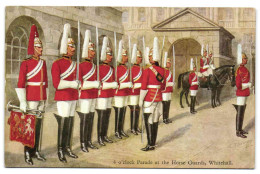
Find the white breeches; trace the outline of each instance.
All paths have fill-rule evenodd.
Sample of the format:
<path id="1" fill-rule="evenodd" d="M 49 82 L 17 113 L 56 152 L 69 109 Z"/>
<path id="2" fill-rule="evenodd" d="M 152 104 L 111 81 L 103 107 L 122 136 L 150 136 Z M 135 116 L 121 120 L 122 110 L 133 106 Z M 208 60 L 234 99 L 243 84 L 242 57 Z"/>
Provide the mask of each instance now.
<path id="1" fill-rule="evenodd" d="M 87 114 L 91 112 L 95 112 L 96 100 L 98 99 L 79 99 L 79 111 L 82 113 Z"/>
<path id="2" fill-rule="evenodd" d="M 65 117 L 74 116 L 76 107 L 76 100 L 72 100 L 74 101 L 57 101 L 57 105 L 58 115 L 62 117 Z"/>
<path id="3" fill-rule="evenodd" d="M 45 110 L 45 101 L 27 101 L 28 107 L 28 109 L 32 109 L 43 110 L 41 111 Z"/>
<path id="4" fill-rule="evenodd" d="M 139 105 L 139 97 L 141 96 L 137 95 L 130 95 L 129 98 L 129 105 L 135 106 L 133 105 Z"/>
<path id="5" fill-rule="evenodd" d="M 128 96 L 114 96 L 114 106 L 120 108 L 125 107 L 123 106 L 127 106 L 127 102 Z"/>
<path id="6" fill-rule="evenodd" d="M 197 90 L 190 90 L 190 96 L 196 96 L 197 92 L 199 91 Z"/>
<path id="7" fill-rule="evenodd" d="M 162 102 L 148 102 L 144 101 L 144 113 L 151 113 L 151 114 L 148 119 L 148 122 L 151 124 L 155 123 L 153 122 L 157 122 L 159 121 L 159 117 L 161 116 L 163 111 L 162 108 Z"/>
<path id="8" fill-rule="evenodd" d="M 207 76 L 212 75 L 213 74 L 213 70 L 210 68 L 208 68 L 207 71 L 203 72 L 202 75 Z"/>
<path id="9" fill-rule="evenodd" d="M 170 92 L 168 93 L 162 93 L 162 97 L 163 101 L 171 101 L 171 94 L 173 93 Z"/>
<path id="10" fill-rule="evenodd" d="M 237 105 L 245 105 L 246 103 L 247 97 L 239 96 L 237 98 Z"/>
<path id="11" fill-rule="evenodd" d="M 103 110 L 105 110 L 109 108 L 112 108 L 112 97 L 108 98 L 97 98 L 96 107 L 96 109 Z"/>

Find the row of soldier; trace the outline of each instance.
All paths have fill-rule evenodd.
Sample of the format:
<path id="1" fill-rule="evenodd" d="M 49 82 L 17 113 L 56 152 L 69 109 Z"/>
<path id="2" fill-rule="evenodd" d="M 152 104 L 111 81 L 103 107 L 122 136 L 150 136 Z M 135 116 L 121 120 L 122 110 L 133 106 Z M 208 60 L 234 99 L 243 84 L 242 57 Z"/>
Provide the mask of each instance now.
<path id="1" fill-rule="evenodd" d="M 100 60 L 102 62 L 99 66 L 94 64 L 93 60 L 99 50 L 95 50 L 95 46 L 91 41 L 89 29 L 86 32 L 82 52 L 82 57 L 83 61 L 78 65 L 72 58 L 76 51 L 74 41 L 71 37 L 70 28 L 70 24 L 65 24 L 60 49 L 61 58 L 57 59 L 52 65 L 51 73 L 53 85 L 55 89 L 55 100 L 57 103 L 57 114 L 54 115 L 58 123 L 58 157 L 61 162 L 67 162 L 65 155 L 74 158 L 79 158 L 72 150 L 72 136 L 76 106 L 77 100 L 79 104 L 78 114 L 80 119 L 80 143 L 82 152 L 88 152 L 88 148 L 97 149 L 92 143 L 92 135 L 94 115 L 96 109 L 98 116 L 98 123 L 97 128 L 98 142 L 101 146 L 105 146 L 105 143 L 112 143 L 107 134 L 112 107 L 114 107 L 115 113 L 115 136 L 120 139 L 129 136 L 123 131 L 127 105 L 130 109 L 131 123 L 131 132 L 136 135 L 141 132 L 138 126 L 140 111 L 142 108 L 147 138 L 147 145 L 141 150 L 146 151 L 154 150 L 158 131 L 158 123 L 160 115 L 163 115 L 163 122 L 166 124 L 170 123 L 169 116 L 170 102 L 174 84 L 174 74 L 170 71 L 171 65 L 171 59 L 166 58 L 164 68 L 159 66 L 160 58 L 159 53 L 158 38 L 154 38 L 153 49 L 145 51 L 145 57 L 149 59 L 149 66 L 143 68 L 139 65 L 143 62 L 142 55 L 135 45 L 132 54 L 131 61 L 133 65 L 130 70 L 126 65 L 128 61 L 127 51 L 123 47 L 122 41 L 119 42 L 119 46 L 117 58 L 119 64 L 115 69 L 110 64 L 113 60 L 112 50 L 109 46 L 107 37 L 103 37 Z M 45 61 L 39 57 L 42 55 L 42 45 L 35 25 L 32 26 L 28 45 L 28 54 L 33 56 L 24 60 L 21 65 L 18 83 L 16 90 L 20 103 L 20 109 L 24 112 L 28 109 L 35 109 L 44 110 L 47 97 L 48 85 L 47 69 Z M 36 121 L 35 148 L 24 147 L 25 162 L 29 164 L 33 165 L 32 156 L 42 161 L 46 160 L 39 152 L 42 117 L 37 117 Z M 190 91 L 192 100 L 190 110 L 191 113 L 196 113 L 195 108 L 196 95 L 199 86 L 196 71 L 196 67 L 192 59 L 189 77 Z M 207 52 L 203 51 L 204 55 L 201 59 L 201 73 L 205 72 L 214 67 L 210 58 L 206 58 Z"/>
<path id="2" fill-rule="evenodd" d="M 131 72 L 126 65 L 128 61 L 127 51 L 123 47 L 122 40 L 119 44 L 117 60 L 119 64 L 115 70 L 110 64 L 113 58 L 111 49 L 108 44 L 108 38 L 104 36 L 101 51 L 100 61 L 103 63 L 97 67 L 93 62 L 96 53 L 95 46 L 91 41 L 89 29 L 86 32 L 82 52 L 82 57 L 83 61 L 79 64 L 78 79 L 76 78 L 77 74 L 77 63 L 71 59 L 76 52 L 74 41 L 71 37 L 70 28 L 70 24 L 65 24 L 61 42 L 60 53 L 62 57 L 56 60 L 52 65 L 51 70 L 53 85 L 56 90 L 54 99 L 57 103 L 57 114 L 54 115 L 58 123 L 58 157 L 60 161 L 67 162 L 65 154 L 73 158 L 79 158 L 73 153 L 71 145 L 75 111 L 77 100 L 79 104 L 78 114 L 80 119 L 80 141 L 82 152 L 88 152 L 88 148 L 97 149 L 92 143 L 92 135 L 94 115 L 96 109 L 98 116 L 97 135 L 98 133 L 98 142 L 101 146 L 105 146 L 105 142 L 112 143 L 107 134 L 112 106 L 112 99 L 115 112 L 115 136 L 120 139 L 129 136 L 123 131 L 126 111 L 126 107 L 129 106 L 131 119 L 131 132 L 136 135 L 141 132 L 138 125 L 140 112 L 140 108 L 143 107 L 143 113 L 147 136 L 148 144 L 142 151 L 154 150 L 155 146 L 158 129 L 158 125 L 159 117 L 162 113 L 162 107 L 164 107 L 164 116 L 163 121 L 166 125 L 172 121 L 168 120 L 171 97 L 171 93 L 173 89 L 173 79 L 172 74 L 169 70 L 171 66 L 171 61 L 168 57 L 165 69 L 159 66 L 160 58 L 158 48 L 158 39 L 154 38 L 154 48 L 147 52 L 150 64 L 145 70 L 139 65 L 143 62 L 141 50 L 140 52 L 134 44 L 133 51 Z M 48 86 L 48 82 L 46 62 L 39 57 L 42 55 L 42 45 L 35 25 L 32 25 L 28 46 L 28 55 L 33 55 L 21 63 L 18 85 L 16 90 L 20 103 L 20 109 L 25 113 L 27 109 L 33 109 L 44 110 L 47 97 Z M 24 147 L 25 162 L 29 164 L 33 165 L 32 156 L 42 161 L 46 160 L 39 152 L 42 117 L 37 117 L 36 122 L 35 148 Z"/>

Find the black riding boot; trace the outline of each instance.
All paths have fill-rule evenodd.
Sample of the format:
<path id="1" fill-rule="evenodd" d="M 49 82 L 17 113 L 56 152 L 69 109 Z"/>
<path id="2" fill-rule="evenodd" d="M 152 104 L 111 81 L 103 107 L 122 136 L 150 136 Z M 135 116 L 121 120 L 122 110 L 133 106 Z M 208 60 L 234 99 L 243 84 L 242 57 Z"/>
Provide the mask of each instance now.
<path id="1" fill-rule="evenodd" d="M 239 137 L 243 138 L 247 138 L 248 137 L 243 134 L 248 133 L 242 130 L 243 124 L 244 116 L 246 105 L 234 105 L 234 108 L 235 106 L 237 112 L 236 117 L 236 135 Z"/>
<path id="2" fill-rule="evenodd" d="M 40 147 L 41 143 L 40 141 L 41 137 L 42 123 L 42 118 L 36 118 L 36 125 L 35 129 L 36 127 L 35 136 L 35 145 L 33 150 L 34 152 L 34 157 L 37 157 L 35 158 L 41 161 L 46 161 L 45 157 L 40 154 Z"/>
<path id="3" fill-rule="evenodd" d="M 77 112 L 79 116 L 80 120 L 80 142 L 81 150 L 84 152 L 88 152 L 87 143 L 86 145 L 87 140 L 88 128 L 87 123 L 88 125 L 90 114 L 88 113 L 89 114 L 78 112 Z"/>
<path id="4" fill-rule="evenodd" d="M 68 136 L 66 144 L 65 151 L 68 156 L 72 158 L 78 158 L 78 156 L 72 152 L 72 136 L 73 130 L 74 120 L 74 116 L 69 116 L 69 123 L 68 132 Z"/>
<path id="5" fill-rule="evenodd" d="M 98 149 L 98 147 L 94 146 L 92 143 L 92 134 L 93 128 L 94 114 L 95 114 L 94 112 L 90 112 L 90 114 L 88 123 L 88 127 L 87 142 L 87 147 L 91 148 L 92 149 Z"/>
<path id="6" fill-rule="evenodd" d="M 167 119 L 167 105 L 168 105 L 167 101 L 162 101 L 163 107 L 163 123 L 168 124 Z"/>
<path id="7" fill-rule="evenodd" d="M 135 125 L 136 123 L 135 118 L 136 120 L 136 114 L 135 109 L 136 111 L 136 106 L 132 105 L 129 105 L 130 111 L 130 121 L 131 133 L 135 134 L 133 135 L 138 135 L 135 129 Z"/>
<path id="8" fill-rule="evenodd" d="M 30 147 L 26 146 L 24 146 L 24 154 L 25 162 L 30 165 L 33 165 L 33 163 L 31 155 L 31 151 L 32 149 Z"/>
<path id="9" fill-rule="evenodd" d="M 155 147 L 156 143 L 157 136 L 158 132 L 158 122 L 154 122 L 152 128 L 152 146 Z"/>
<path id="10" fill-rule="evenodd" d="M 58 157 L 60 161 L 66 163 L 67 161 L 65 157 L 64 150 L 66 144 L 66 140 L 68 135 L 67 134 L 68 125 L 69 121 L 69 118 L 65 117 L 62 117 L 58 115 L 54 114 L 55 117 L 57 121 L 58 125 Z"/>
<path id="11" fill-rule="evenodd" d="M 114 107 L 115 113 L 115 136 L 120 139 L 122 139 L 122 138 L 119 131 L 120 131 L 119 127 L 120 129 L 120 123 L 121 125 L 120 121 L 121 119 L 120 118 L 123 112 L 123 108 Z"/>
<path id="12" fill-rule="evenodd" d="M 135 114 L 135 125 L 134 130 L 135 128 L 136 133 L 142 133 L 140 129 L 139 128 L 139 121 L 140 109 L 139 105 L 136 105 Z"/>
<path id="13" fill-rule="evenodd" d="M 124 136 L 125 137 L 129 137 L 124 131 L 124 127 L 125 117 L 126 111 L 126 107 L 123 107 L 123 112 L 121 118 L 120 116 L 121 122 L 120 128 L 119 132 L 120 130 L 120 135 Z"/>
<path id="14" fill-rule="evenodd" d="M 101 146 L 105 146 L 105 144 L 103 138 L 103 133 L 102 135 L 103 131 L 102 132 L 104 125 L 103 126 L 103 121 L 106 115 L 106 110 L 97 110 L 98 114 L 98 119 L 97 134 L 98 142 Z"/>
<path id="15" fill-rule="evenodd" d="M 146 147 L 145 147 L 140 150 L 145 151 L 154 150 L 154 147 L 152 145 L 152 136 L 153 124 L 150 124 L 148 121 L 150 114 L 151 113 L 144 113 L 144 120 L 146 129 L 147 139 L 147 143 Z"/>
<path id="16" fill-rule="evenodd" d="M 196 99 L 196 96 L 194 96 L 193 103 L 193 112 L 196 113 L 198 112 L 195 110 Z"/>
<path id="17" fill-rule="evenodd" d="M 106 115 L 104 119 L 104 125 L 103 123 L 104 126 L 103 133 L 104 131 L 103 135 L 103 139 L 104 141 L 109 143 L 113 143 L 113 141 L 108 138 L 107 134 L 109 126 L 109 122 L 111 113 L 111 108 L 108 108 L 106 111 Z"/>
<path id="18" fill-rule="evenodd" d="M 168 123 L 172 123 L 172 122 L 169 118 L 169 114 L 171 101 L 169 101 L 171 100 L 167 101 L 167 121 Z"/>
<path id="19" fill-rule="evenodd" d="M 191 96 L 191 100 L 190 109 L 190 113 L 194 114 L 198 111 L 195 111 L 195 106 L 196 96 Z"/>

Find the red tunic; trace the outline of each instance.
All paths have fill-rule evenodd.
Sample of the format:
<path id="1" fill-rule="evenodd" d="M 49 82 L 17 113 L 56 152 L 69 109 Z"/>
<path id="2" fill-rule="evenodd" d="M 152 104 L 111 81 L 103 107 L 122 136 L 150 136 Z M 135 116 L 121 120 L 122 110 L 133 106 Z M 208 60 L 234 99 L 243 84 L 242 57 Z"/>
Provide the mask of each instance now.
<path id="1" fill-rule="evenodd" d="M 154 98 L 154 102 L 158 102 L 162 101 L 162 91 L 165 87 L 165 83 L 164 70 L 162 67 L 154 65 L 150 66 L 153 67 L 159 73 L 160 73 L 164 80 L 161 82 L 156 79 L 156 75 L 154 73 L 150 68 L 151 67 L 146 68 L 143 73 L 143 77 L 141 89 L 143 90 L 147 90 L 148 89 L 147 95 L 145 97 L 144 101 L 151 102 Z M 156 96 L 155 96 L 157 89 L 158 88 L 150 88 L 149 85 L 154 85 L 159 86 L 158 91 Z"/>
<path id="2" fill-rule="evenodd" d="M 242 83 L 248 83 L 250 80 L 250 73 L 247 68 L 243 65 L 241 64 L 239 68 L 237 69 L 236 74 L 236 85 L 237 89 L 236 94 L 238 96 L 249 96 L 250 94 L 250 90 L 251 89 L 247 88 L 243 90 L 242 89 Z"/>
<path id="3" fill-rule="evenodd" d="M 113 82 L 115 81 L 114 72 L 114 68 L 109 65 L 105 63 L 104 63 L 99 66 L 99 75 L 101 83 L 101 86 L 103 86 L 102 82 Z M 99 98 L 107 98 L 114 97 L 114 94 L 115 90 L 113 89 L 107 89 L 103 90 L 101 87 Z"/>
<path id="4" fill-rule="evenodd" d="M 136 65 L 133 65 L 132 70 L 132 77 L 133 87 L 135 83 L 142 83 L 143 73 L 143 68 L 142 68 L 138 65 L 134 64 Z M 140 89 L 142 88 L 137 88 L 139 89 L 130 89 L 130 94 L 128 95 L 140 95 Z"/>
<path id="5" fill-rule="evenodd" d="M 200 60 L 200 72 L 202 73 L 208 70 L 206 69 L 208 68 L 203 69 L 204 63 L 203 56 Z M 206 58 L 207 63 L 205 64 L 208 65 L 209 64 L 209 60 L 210 59 Z"/>
<path id="6" fill-rule="evenodd" d="M 79 81 L 80 79 L 82 86 L 84 82 L 85 81 L 95 81 L 97 80 L 97 76 L 96 65 L 91 62 L 87 60 L 81 63 L 80 62 L 79 69 Z M 93 99 L 98 97 L 98 89 L 89 89 L 85 90 L 81 90 L 80 99 Z"/>
<path id="7" fill-rule="evenodd" d="M 117 70 L 117 81 L 119 85 L 115 92 L 115 96 L 128 96 L 130 92 L 130 89 L 129 88 L 119 89 L 120 87 L 120 83 L 122 83 L 129 82 L 130 80 L 129 73 L 126 65 L 118 65 Z"/>
<path id="8" fill-rule="evenodd" d="M 193 81 L 194 82 L 198 82 L 198 78 L 195 72 L 191 72 L 189 75 L 189 78 L 190 90 L 198 90 L 198 85 L 191 85 Z"/>
<path id="9" fill-rule="evenodd" d="M 173 75 L 169 69 L 165 69 L 165 73 L 166 83 L 167 85 L 167 82 L 173 82 Z M 173 92 L 173 86 L 168 86 L 168 88 L 167 86 L 165 90 L 163 90 L 163 93 L 169 93 Z"/>
<path id="10" fill-rule="evenodd" d="M 26 100 L 29 101 L 40 101 L 45 100 L 47 99 L 46 92 L 46 88 L 48 88 L 48 81 L 46 63 L 44 59 L 28 58 L 30 59 L 26 59 L 21 63 L 19 77 L 17 87 L 20 88 L 26 88 Z"/>
<path id="11" fill-rule="evenodd" d="M 63 57 L 58 59 L 53 63 L 51 71 L 52 75 L 52 79 L 54 88 L 56 89 L 55 96 L 54 100 L 59 101 L 65 101 L 78 100 L 78 91 L 79 90 L 70 88 L 64 89 L 58 89 L 59 84 L 63 74 L 70 68 L 73 62 L 70 58 Z M 63 80 L 69 81 L 73 81 L 76 80 L 76 75 L 77 67 L 75 67 L 74 70 L 70 71 L 69 75 L 65 78 Z M 74 65 L 76 66 L 76 64 L 74 61 Z"/>

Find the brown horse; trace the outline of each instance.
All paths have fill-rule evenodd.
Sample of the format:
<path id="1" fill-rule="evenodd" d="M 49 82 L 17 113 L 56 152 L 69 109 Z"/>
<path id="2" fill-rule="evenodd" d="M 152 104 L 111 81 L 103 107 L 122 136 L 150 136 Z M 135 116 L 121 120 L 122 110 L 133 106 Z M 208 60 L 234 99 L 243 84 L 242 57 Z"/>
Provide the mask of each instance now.
<path id="1" fill-rule="evenodd" d="M 199 87 L 202 88 L 210 88 L 211 90 L 211 104 L 213 108 L 217 106 L 221 105 L 220 99 L 220 95 L 222 88 L 227 84 L 225 83 L 229 81 L 231 82 L 231 86 L 234 87 L 235 85 L 235 73 L 234 66 L 236 65 L 225 65 L 215 69 L 209 79 L 210 83 L 207 82 L 209 81 L 205 81 L 204 78 L 199 78 Z M 190 85 L 189 84 L 189 72 L 185 72 L 185 73 L 180 74 L 178 78 L 178 88 L 182 87 L 182 90 L 180 94 L 180 104 L 183 109 L 184 107 L 182 103 L 182 98 L 183 94 L 185 94 L 186 102 L 189 107 L 190 105 L 188 99 L 189 89 Z M 207 85 L 210 84 L 210 86 Z"/>

